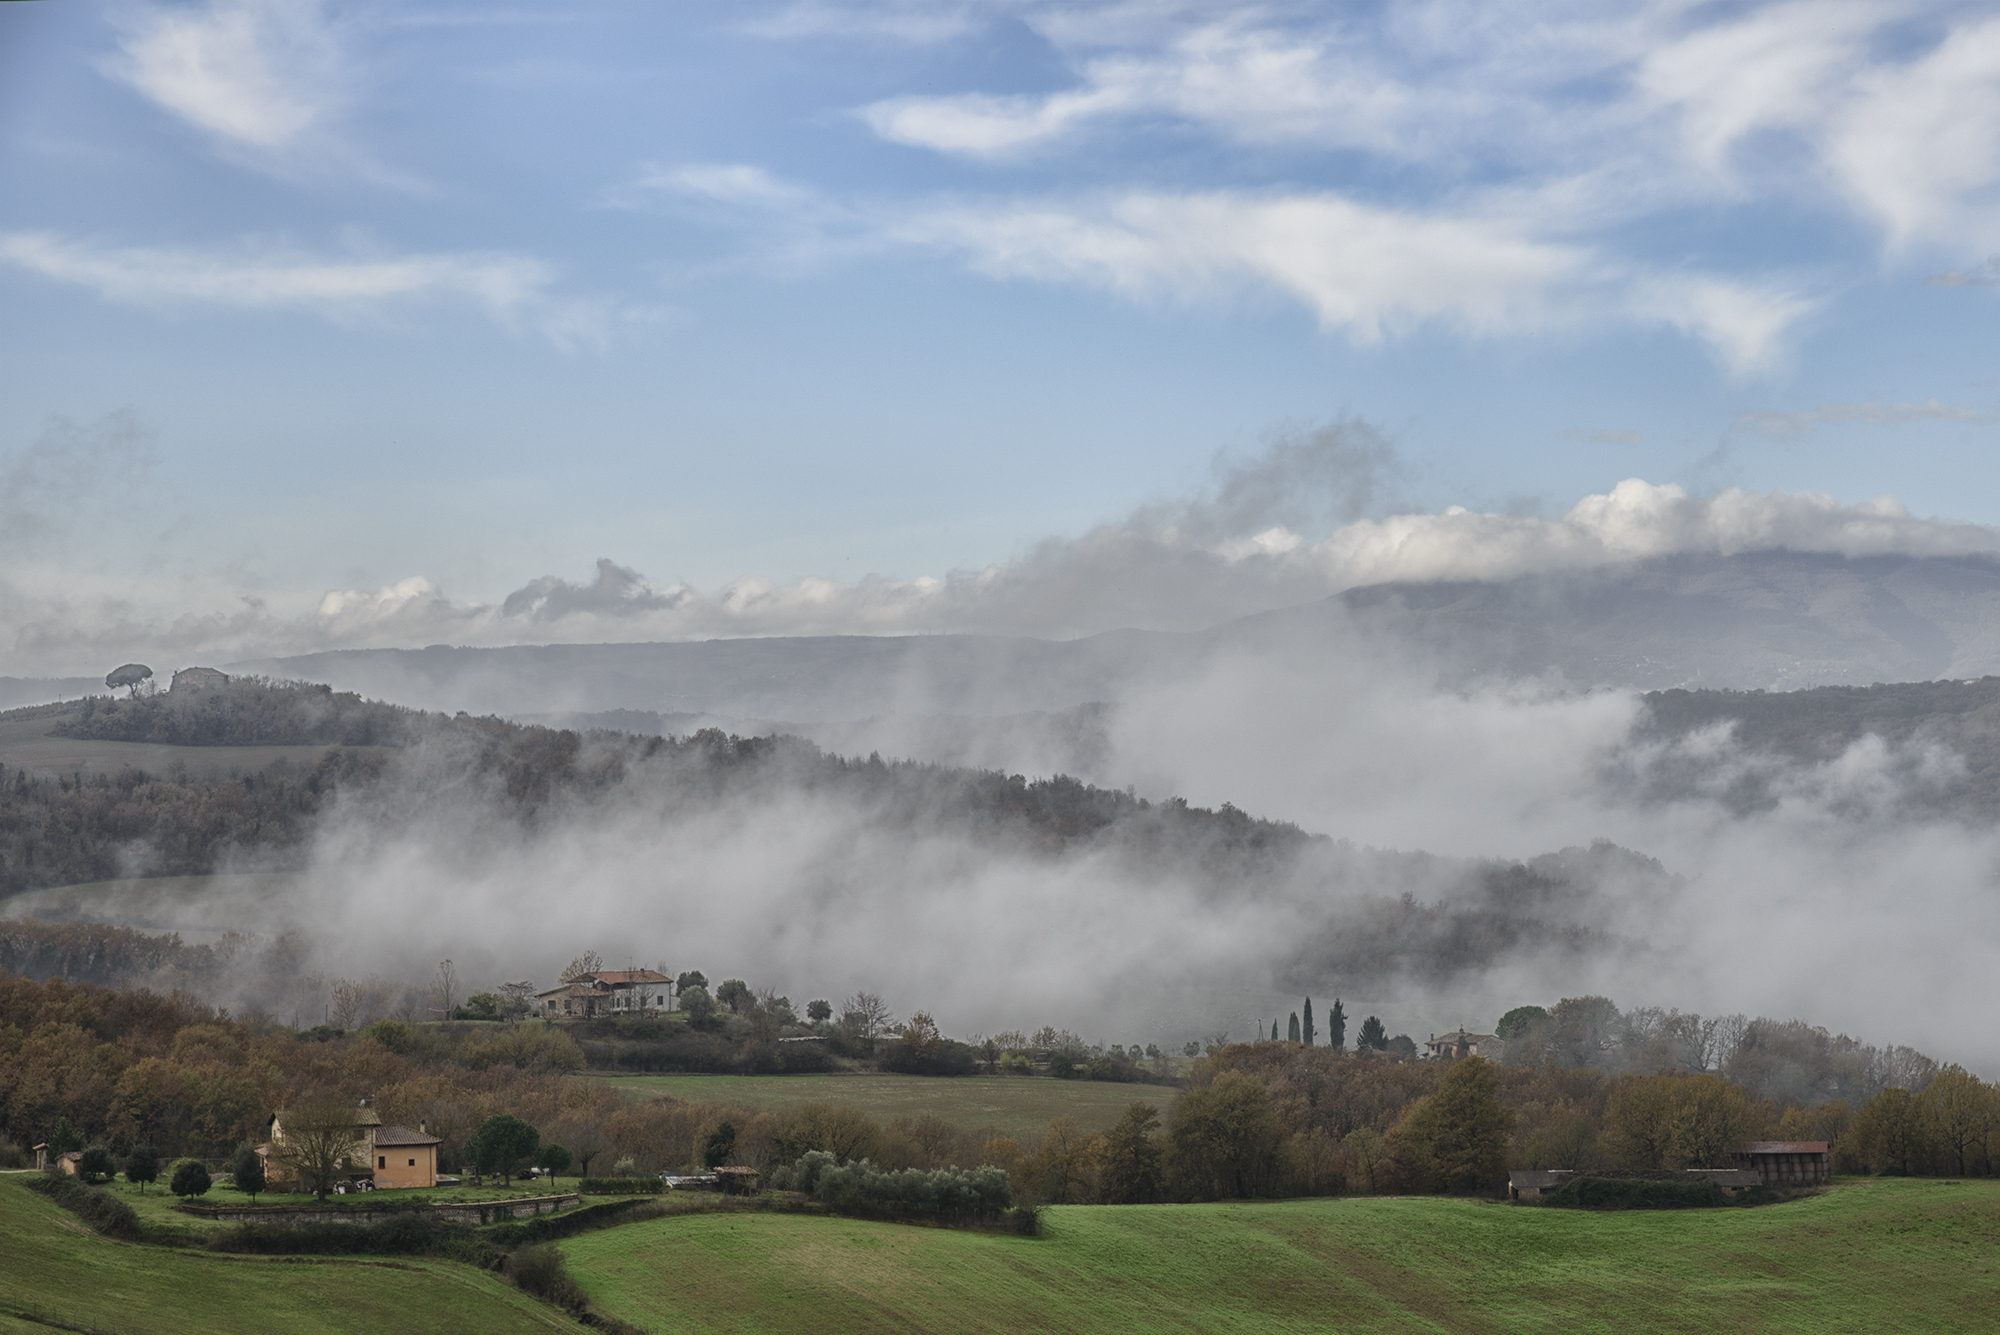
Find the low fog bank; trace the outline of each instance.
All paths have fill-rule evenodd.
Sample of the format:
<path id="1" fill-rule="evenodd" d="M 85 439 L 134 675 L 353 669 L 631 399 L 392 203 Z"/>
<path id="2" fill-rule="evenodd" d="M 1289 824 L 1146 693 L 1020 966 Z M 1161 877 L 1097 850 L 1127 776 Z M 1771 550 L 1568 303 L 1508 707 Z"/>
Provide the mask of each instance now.
<path id="1" fill-rule="evenodd" d="M 40 678 L 0 677 L 0 711 L 72 700 L 89 695 L 109 693 L 101 677 L 46 677 Z"/>
<path id="2" fill-rule="evenodd" d="M 1327 636 L 1324 622 L 1205 657 L 1177 675 L 1134 682 L 1120 703 L 977 717 L 904 711 L 817 726 L 830 749 L 989 763 L 1023 778 L 831 760 L 796 744 L 563 735 L 461 719 L 425 742 L 384 752 L 382 778 L 340 788 L 276 882 L 251 883 L 238 903 L 190 905 L 190 925 L 297 939 L 301 975 L 416 980 L 447 954 L 483 986 L 526 978 L 545 985 L 576 954 L 742 977 L 802 1000 L 865 989 L 934 1014 L 954 1034 L 1059 1025 L 1111 1043 L 1264 1032 L 1308 994 L 1412 1034 L 1488 1026 L 1513 1005 L 1602 992 L 1634 1006 L 1792 1017 L 2000 1071 L 2000 1046 L 1984 1019 L 2000 996 L 2000 834 L 1934 800 L 1968 770 L 1947 732 L 1920 728 L 1776 754 L 1725 720 L 1660 731 L 1632 693 L 1578 690 L 1557 678 L 1465 677 L 1462 660 L 1377 636 Z M 628 714 L 602 720 L 673 732 L 702 718 Z M 1030 778 L 1082 771 L 1101 791 Z M 245 845 L 231 869 L 276 871 Z"/>
<path id="3" fill-rule="evenodd" d="M 142 881 L 28 893 L 0 912 L 183 928 L 207 945 L 229 933 L 286 943 L 297 980 L 380 979 L 386 995 L 449 956 L 479 987 L 526 978 L 548 986 L 567 959 L 594 949 L 608 960 L 741 976 L 802 1000 L 868 989 L 935 1015 L 954 1033 L 1061 1026 L 1117 1042 L 1244 1036 L 1298 1005 L 1301 990 L 1381 1014 L 1396 1030 L 1423 1035 L 1547 989 L 1597 991 L 1646 948 L 1605 931 L 1599 902 L 1669 878 L 1656 866 L 1623 853 L 1578 850 L 1525 868 L 1367 849 L 1254 818 L 1231 806 L 1209 812 L 1061 782 L 1034 784 L 1000 775 L 833 760 L 800 743 L 736 742 L 710 734 L 681 745 L 465 725 L 397 751 L 374 780 L 349 779 L 312 823 L 305 845 L 241 851 L 214 881 Z M 324 1005 L 324 997 L 264 975 L 233 998 L 283 1015 Z"/>
<path id="4" fill-rule="evenodd" d="M 711 728 L 742 736 L 790 735 L 804 738 L 833 753 L 851 756 L 878 755 L 944 765 L 1040 776 L 1063 775 L 1101 783 L 1109 773 L 1109 721 L 1115 709 L 1105 702 L 1090 702 L 1059 711 L 1036 711 L 987 717 L 958 714 L 891 714 L 852 720 L 808 722 L 633 710 L 513 715 L 514 722 L 582 731 L 605 730 L 652 736 L 686 736 Z"/>
<path id="5" fill-rule="evenodd" d="M 1616 994 L 1638 1004 L 1788 1016 L 1922 1046 L 1989 1071 L 2000 1070 L 2000 1046 L 1985 1019 L 2000 1000 L 2000 836 L 1989 818 L 1968 819 L 1937 799 L 1966 769 L 1947 737 L 1922 733 L 1893 744 L 1867 734 L 1812 760 L 1743 745 L 1727 722 L 1673 736 L 1649 729 L 1638 697 L 1518 681 L 1456 686 L 1442 683 L 1436 664 L 1408 656 L 1330 659 L 1307 671 L 1286 660 L 1243 654 L 1191 679 L 1141 695 L 1110 715 L 1110 781 L 1183 793 L 1194 802 L 1222 801 L 1371 844 L 1512 857 L 1600 838 L 1656 856 L 1673 877 L 1567 909 L 1566 916 L 1646 947 L 1623 964 Z"/>

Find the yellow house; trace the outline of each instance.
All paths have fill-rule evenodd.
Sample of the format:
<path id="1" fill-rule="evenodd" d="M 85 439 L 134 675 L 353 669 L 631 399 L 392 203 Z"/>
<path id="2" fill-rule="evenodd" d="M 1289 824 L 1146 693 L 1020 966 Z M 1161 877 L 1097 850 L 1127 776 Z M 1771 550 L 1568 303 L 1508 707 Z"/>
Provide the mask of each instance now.
<path id="1" fill-rule="evenodd" d="M 425 1122 L 414 1132 L 404 1127 L 384 1126 L 365 1098 L 354 1109 L 354 1140 L 340 1167 L 350 1181 L 368 1176 L 377 1189 L 429 1188 L 436 1186 L 438 1138 L 428 1136 Z M 265 1159 L 270 1178 L 288 1181 L 291 1175 L 283 1161 L 285 1111 L 273 1112 L 268 1125 L 270 1141 L 257 1147 L 257 1153 Z"/>
<path id="2" fill-rule="evenodd" d="M 372 1136 L 375 1159 L 374 1186 L 379 1189 L 431 1188 L 437 1184 L 437 1150 L 442 1140 L 426 1135 L 423 1123 L 416 1132 L 400 1127 L 379 1127 Z"/>

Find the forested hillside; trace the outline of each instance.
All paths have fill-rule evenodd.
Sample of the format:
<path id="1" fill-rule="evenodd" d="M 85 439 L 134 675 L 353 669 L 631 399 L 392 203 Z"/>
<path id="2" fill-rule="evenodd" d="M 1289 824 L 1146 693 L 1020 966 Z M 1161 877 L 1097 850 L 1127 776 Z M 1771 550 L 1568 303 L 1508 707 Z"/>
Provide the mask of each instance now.
<path id="1" fill-rule="evenodd" d="M 196 746 L 299 745 L 388 746 L 408 744 L 439 721 L 418 712 L 310 683 L 277 683 L 257 678 L 236 678 L 224 689 L 187 697 L 171 692 L 122 700 L 114 697 L 92 697 L 70 704 L 46 707 L 57 720 L 50 734 L 69 738 Z"/>
<path id="2" fill-rule="evenodd" d="M 1765 804 L 1785 768 L 1826 763 L 1865 738 L 1879 738 L 1903 771 L 1902 800 L 1918 814 L 1989 816 L 2000 812 L 2000 676 L 1975 679 L 1825 687 L 1786 692 L 1673 689 L 1645 695 L 1647 709 L 1636 735 L 1640 742 L 1677 742 L 1709 728 L 1729 726 L 1736 744 L 1762 766 L 1735 775 L 1731 799 L 1741 808 Z M 1685 762 L 1653 770 L 1648 778 L 1663 791 L 1695 786 L 1703 776 Z M 1947 758 L 1943 766 L 1922 763 L 1926 748 Z"/>
<path id="3" fill-rule="evenodd" d="M 872 831 L 894 846 L 918 837 L 954 839 L 979 860 L 997 854 L 1034 863 L 1088 858 L 1133 888 L 1172 882 L 1219 906 L 1269 903 L 1273 980 L 1285 986 L 1337 975 L 1355 986 L 1399 976 L 1443 980 L 1507 957 L 1605 956 L 1631 947 L 1606 934 L 1605 891 L 1670 883 L 1658 863 L 1615 849 L 1574 850 L 1527 863 L 1472 862 L 1362 849 L 1224 805 L 1210 810 L 1175 799 L 1157 802 L 1061 776 L 1033 781 L 997 771 L 839 757 L 794 737 L 735 738 L 711 730 L 683 739 L 560 730 L 378 707 L 308 686 L 237 683 L 178 717 L 168 697 L 113 704 L 97 701 L 33 711 L 70 732 L 117 740 L 179 736 L 238 746 L 310 736 L 402 744 L 363 751 L 330 748 L 315 765 L 284 761 L 228 777 L 123 772 L 96 778 L 0 771 L 0 918 L 6 894 L 134 876 L 301 869 L 314 857 L 314 840 L 336 808 L 376 833 L 475 811 L 529 833 L 625 811 L 641 822 L 673 822 L 783 799 L 830 802 L 851 829 Z M 109 968 L 80 974 L 105 983 L 154 974 Z"/>

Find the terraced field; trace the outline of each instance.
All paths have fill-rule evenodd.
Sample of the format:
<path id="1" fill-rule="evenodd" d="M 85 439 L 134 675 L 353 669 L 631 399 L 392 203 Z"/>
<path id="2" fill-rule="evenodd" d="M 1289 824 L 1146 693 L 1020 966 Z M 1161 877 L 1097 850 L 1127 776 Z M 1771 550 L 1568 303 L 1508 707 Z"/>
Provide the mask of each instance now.
<path id="1" fill-rule="evenodd" d="M 1044 1332 L 1273 1332 L 1634 1332 L 1990 1332 L 2000 1327 L 2000 1183 L 1871 1180 L 1845 1183 L 1816 1198 L 1764 1208 L 1598 1214 L 1429 1197 L 1146 1207 L 1065 1207 L 1049 1211 L 1045 1236 L 1026 1238 L 789 1215 L 713 1215 L 657 1220 L 572 1239 L 560 1247 L 595 1309 L 655 1332 Z"/>

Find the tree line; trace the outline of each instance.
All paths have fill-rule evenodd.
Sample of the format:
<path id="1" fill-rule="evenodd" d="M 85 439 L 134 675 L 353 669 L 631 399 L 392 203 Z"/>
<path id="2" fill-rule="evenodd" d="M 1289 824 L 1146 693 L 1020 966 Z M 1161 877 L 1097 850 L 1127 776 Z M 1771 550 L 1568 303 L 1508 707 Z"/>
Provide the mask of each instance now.
<path id="1" fill-rule="evenodd" d="M 378 1022 L 352 1034 L 293 1029 L 218 1013 L 192 998 L 0 976 L 0 1160 L 61 1128 L 120 1157 L 146 1146 L 157 1156 L 222 1162 L 262 1137 L 271 1111 L 352 1105 L 364 1093 L 386 1123 L 429 1125 L 445 1167 L 505 1171 L 523 1161 L 525 1136 L 487 1144 L 481 1130 L 504 1115 L 564 1148 L 581 1174 L 626 1175 L 736 1163 L 769 1170 L 816 1151 L 881 1171 L 999 1168 L 1018 1202 L 1097 1202 L 1493 1190 L 1509 1167 L 1666 1169 L 1727 1165 L 1746 1139 L 1829 1140 L 1838 1172 L 1991 1175 L 2000 1171 L 2000 1090 L 1956 1066 L 1913 1068 L 1910 1085 L 1885 1085 L 1849 1100 L 1757 1091 L 1722 1071 L 1501 1062 L 1400 1060 L 1379 1052 L 1271 1040 L 1214 1046 L 1195 1062 L 1181 1089 L 1137 1101 L 1114 1126 L 1099 1130 L 1059 1117 L 1035 1138 L 992 1137 L 927 1114 L 881 1122 L 852 1109 L 817 1102 L 778 1112 L 675 1099 L 623 1100 L 606 1082 L 573 1078 L 585 1065 L 583 1050 L 564 1026 Z M 1783 1041 L 1787 1026 L 1751 1021 L 1737 1052 L 1761 1053 L 1760 1025 Z M 884 1042 L 923 1044 L 934 1030 L 914 1017 Z"/>

